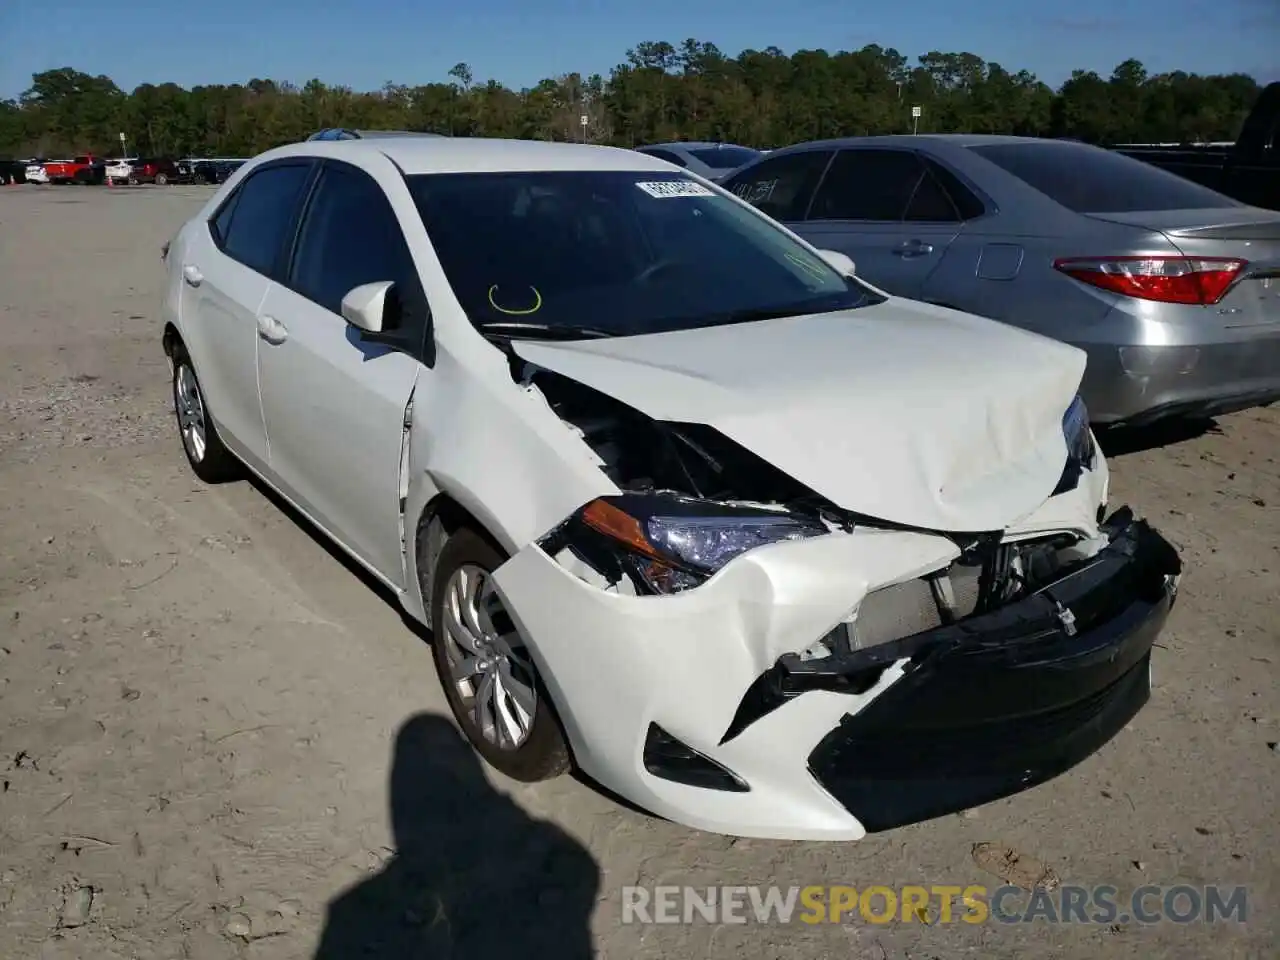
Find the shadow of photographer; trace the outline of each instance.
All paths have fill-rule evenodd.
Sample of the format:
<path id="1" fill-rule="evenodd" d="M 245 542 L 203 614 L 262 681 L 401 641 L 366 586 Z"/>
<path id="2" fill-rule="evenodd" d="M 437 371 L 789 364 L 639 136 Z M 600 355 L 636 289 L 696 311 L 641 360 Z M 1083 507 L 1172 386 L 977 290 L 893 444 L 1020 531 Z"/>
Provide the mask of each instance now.
<path id="1" fill-rule="evenodd" d="M 390 804 L 396 854 L 378 874 L 339 895 L 330 903 L 316 960 L 412 960 L 509 958 L 514 952 L 523 957 L 587 960 L 593 956 L 590 922 L 601 876 L 589 851 L 554 824 L 529 817 L 512 800 L 488 785 L 473 749 L 445 717 L 421 713 L 407 721 L 397 736 L 390 785 Z"/>

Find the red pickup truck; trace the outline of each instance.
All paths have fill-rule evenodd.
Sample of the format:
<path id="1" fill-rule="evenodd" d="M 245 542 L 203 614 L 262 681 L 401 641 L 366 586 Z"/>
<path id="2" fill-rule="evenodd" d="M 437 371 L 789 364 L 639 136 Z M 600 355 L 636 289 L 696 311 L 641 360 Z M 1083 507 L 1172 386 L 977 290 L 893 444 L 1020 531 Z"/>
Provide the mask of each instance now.
<path id="1" fill-rule="evenodd" d="M 105 166 L 104 161 L 91 155 L 75 156 L 71 161 L 63 161 L 46 163 L 45 168 L 50 183 L 102 183 Z"/>

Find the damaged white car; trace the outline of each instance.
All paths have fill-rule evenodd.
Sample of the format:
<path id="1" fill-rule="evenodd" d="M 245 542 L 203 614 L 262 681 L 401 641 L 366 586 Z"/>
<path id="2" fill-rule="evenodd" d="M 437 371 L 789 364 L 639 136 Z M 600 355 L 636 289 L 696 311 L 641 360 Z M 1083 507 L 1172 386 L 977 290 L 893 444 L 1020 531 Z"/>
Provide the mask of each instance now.
<path id="1" fill-rule="evenodd" d="M 631 151 L 583 145 L 439 138 L 375 138 L 280 147 L 246 164 L 164 250 L 169 270 L 164 335 L 182 444 L 197 475 L 214 482 L 249 467 L 398 595 L 409 614 L 433 629 L 436 664 L 454 715 L 479 752 L 504 774 L 531 781 L 573 766 L 644 809 L 702 829 L 747 836 L 846 840 L 1003 796 L 1061 773 L 1108 741 L 1148 700 L 1150 650 L 1172 604 L 1181 562 L 1172 546 L 1124 507 L 1107 515 L 1107 473 L 1076 392 L 1086 360 L 1076 348 L 966 314 L 887 296 L 856 278 L 847 257 L 816 250 L 747 204 L 672 165 Z"/>

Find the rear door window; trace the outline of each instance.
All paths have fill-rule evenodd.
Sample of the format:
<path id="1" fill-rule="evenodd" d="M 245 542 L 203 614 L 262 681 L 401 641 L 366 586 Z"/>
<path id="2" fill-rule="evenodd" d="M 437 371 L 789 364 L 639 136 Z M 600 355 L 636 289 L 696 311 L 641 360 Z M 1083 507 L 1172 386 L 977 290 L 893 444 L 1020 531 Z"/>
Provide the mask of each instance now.
<path id="1" fill-rule="evenodd" d="M 915 153 L 899 150 L 857 149 L 841 151 L 831 165 L 810 210 L 808 220 L 845 220 L 899 222 L 904 219 L 926 173 L 923 165 Z M 936 213 L 936 208 L 950 206 L 944 195 L 940 196 L 937 184 L 931 184 L 930 195 L 921 199 L 920 214 Z M 956 219 L 953 211 L 946 219 Z"/>
<path id="2" fill-rule="evenodd" d="M 922 158 L 931 176 L 945 192 L 954 207 L 959 219 L 966 221 L 982 216 L 987 212 L 985 202 L 979 197 L 952 171 L 932 158 L 926 156 Z"/>
<path id="3" fill-rule="evenodd" d="M 286 241 L 290 236 L 311 169 L 310 162 L 267 167 L 251 174 L 237 190 L 230 222 L 224 227 L 221 221 L 221 211 L 215 217 L 216 234 L 224 253 L 251 269 L 271 277 L 276 269 Z"/>
<path id="4" fill-rule="evenodd" d="M 1083 144 L 1063 141 L 1031 141 L 970 146 L 970 150 L 1066 208 L 1078 213 L 1115 213 L 1237 207 L 1241 204 L 1215 191 L 1141 161 L 1117 153 Z"/>
<path id="5" fill-rule="evenodd" d="M 832 156 L 832 151 L 812 150 L 793 153 L 767 159 L 740 172 L 722 183 L 724 188 L 779 221 L 802 221 L 815 191 Z"/>

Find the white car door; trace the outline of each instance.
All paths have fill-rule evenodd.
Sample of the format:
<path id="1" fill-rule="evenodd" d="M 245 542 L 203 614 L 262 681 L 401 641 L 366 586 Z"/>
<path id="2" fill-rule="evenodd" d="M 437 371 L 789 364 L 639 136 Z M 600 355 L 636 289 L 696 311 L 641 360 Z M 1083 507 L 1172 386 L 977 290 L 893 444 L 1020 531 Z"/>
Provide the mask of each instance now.
<path id="1" fill-rule="evenodd" d="M 259 382 L 270 452 L 270 471 L 285 492 L 316 521 L 383 578 L 397 587 L 404 586 L 400 534 L 400 475 L 405 413 L 419 374 L 426 320 L 425 298 L 401 226 L 381 187 L 364 170 L 326 159 L 305 208 L 290 263 L 282 283 L 272 284 L 259 310 Z M 377 281 L 395 281 L 396 300 L 404 305 L 397 344 L 372 342 L 365 333 L 345 322 L 340 312 L 342 298 L 354 287 Z"/>
<path id="2" fill-rule="evenodd" d="M 267 440 L 258 391 L 257 355 L 259 340 L 257 316 L 282 257 L 314 166 L 309 160 L 266 165 L 250 174 L 204 226 L 194 231 L 181 250 L 181 261 L 171 267 L 181 271 L 182 289 L 180 310 L 183 336 L 201 382 L 210 413 L 226 446 L 257 470 L 265 470 L 268 461 Z"/>

